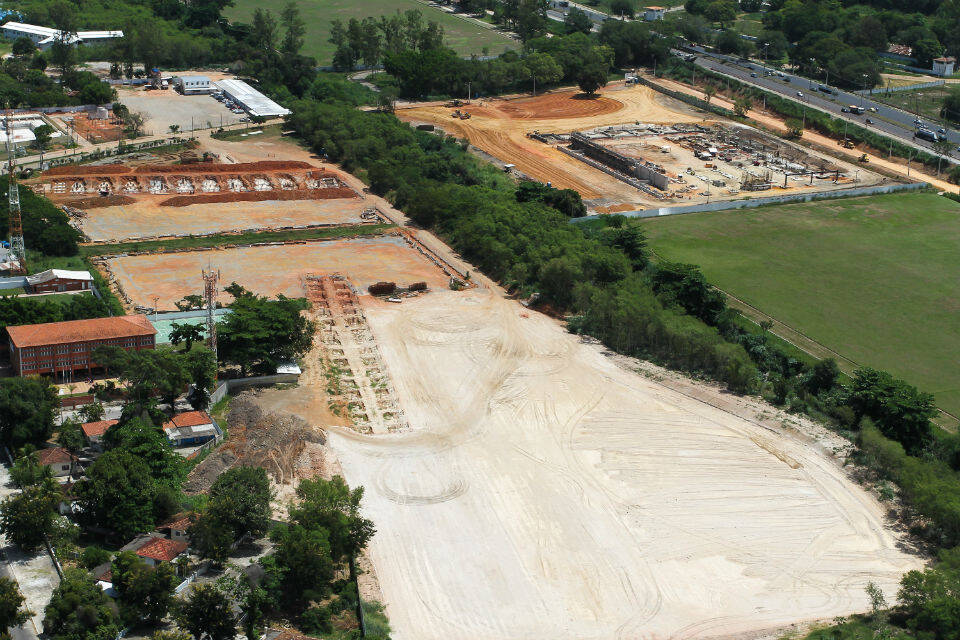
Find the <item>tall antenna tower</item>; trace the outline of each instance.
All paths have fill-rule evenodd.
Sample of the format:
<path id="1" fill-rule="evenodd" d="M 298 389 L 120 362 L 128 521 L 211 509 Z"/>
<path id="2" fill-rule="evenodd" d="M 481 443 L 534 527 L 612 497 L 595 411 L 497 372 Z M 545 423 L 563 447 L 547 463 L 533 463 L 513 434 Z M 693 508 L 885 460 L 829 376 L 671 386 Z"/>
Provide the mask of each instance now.
<path id="1" fill-rule="evenodd" d="M 17 274 L 27 274 L 26 266 L 25 249 L 18 186 L 16 181 L 15 166 L 15 144 L 11 145 L 12 136 L 8 114 L 4 115 L 4 124 L 6 136 L 6 150 L 8 154 L 9 229 L 11 255 L 17 261 L 17 266 L 11 272 Z"/>
<path id="2" fill-rule="evenodd" d="M 217 286 L 220 278 L 220 274 L 219 270 L 215 271 L 208 266 L 208 270 L 202 270 L 202 275 L 204 282 L 204 293 L 207 309 L 208 344 L 214 356 L 215 363 L 217 361 L 217 340 L 215 316 L 214 312 L 217 293 Z"/>

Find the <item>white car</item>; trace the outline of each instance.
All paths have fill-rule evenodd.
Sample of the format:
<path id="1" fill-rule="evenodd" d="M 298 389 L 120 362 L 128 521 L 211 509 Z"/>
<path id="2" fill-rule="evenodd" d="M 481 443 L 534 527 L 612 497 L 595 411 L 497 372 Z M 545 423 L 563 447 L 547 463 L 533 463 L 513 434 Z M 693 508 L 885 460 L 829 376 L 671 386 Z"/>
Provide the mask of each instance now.
<path id="1" fill-rule="evenodd" d="M 796 93 L 797 97 L 803 98 L 804 96 L 802 91 L 797 91 Z"/>

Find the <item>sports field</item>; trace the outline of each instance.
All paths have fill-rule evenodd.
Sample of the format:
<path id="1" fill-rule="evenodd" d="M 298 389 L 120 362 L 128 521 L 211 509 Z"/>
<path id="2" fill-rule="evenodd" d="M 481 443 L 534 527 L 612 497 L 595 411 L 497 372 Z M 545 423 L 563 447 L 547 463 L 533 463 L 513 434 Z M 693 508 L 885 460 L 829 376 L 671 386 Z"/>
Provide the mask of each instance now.
<path id="1" fill-rule="evenodd" d="M 936 195 L 923 193 L 891 195 L 764 207 L 750 210 L 670 216 L 642 221 L 653 249 L 664 259 L 699 264 L 710 282 L 857 363 L 886 370 L 935 395 L 939 407 L 955 415 L 960 414 L 960 334 L 958 284 L 960 277 L 960 204 Z"/>
<path id="2" fill-rule="evenodd" d="M 488 47 L 490 55 L 497 55 L 508 49 L 519 47 L 518 43 L 497 31 L 460 16 L 453 15 L 416 0 L 320 0 L 296 0 L 307 28 L 303 53 L 315 57 L 319 65 L 330 65 L 335 48 L 329 41 L 331 21 L 338 18 L 345 23 L 351 18 L 361 19 L 368 16 L 390 15 L 397 11 L 404 12 L 411 9 L 421 10 L 425 22 L 434 21 L 443 26 L 446 44 L 462 54 L 482 54 L 484 47 Z M 282 5 L 264 5 L 257 0 L 236 0 L 235 4 L 224 12 L 226 17 L 232 21 L 250 22 L 256 7 L 270 8 L 276 17 Z"/>

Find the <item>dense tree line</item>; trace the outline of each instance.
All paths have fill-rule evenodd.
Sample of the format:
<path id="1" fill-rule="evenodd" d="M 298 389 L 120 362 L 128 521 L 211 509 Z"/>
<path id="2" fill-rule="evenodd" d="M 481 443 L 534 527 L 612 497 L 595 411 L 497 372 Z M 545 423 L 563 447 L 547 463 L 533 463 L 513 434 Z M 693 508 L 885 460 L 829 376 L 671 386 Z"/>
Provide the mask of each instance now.
<path id="1" fill-rule="evenodd" d="M 67 300 L 51 300 L 45 297 L 0 296 L 0 331 L 8 326 L 25 325 L 93 318 L 106 317 L 111 314 L 107 304 L 90 293 L 71 295 Z M 6 331 L 2 333 L 4 343 L 7 338 Z"/>
<path id="2" fill-rule="evenodd" d="M 19 188 L 22 219 L 26 248 L 51 256 L 77 256 L 80 233 L 69 224 L 69 218 L 62 210 L 47 199 L 34 193 L 30 189 Z M 5 237 L 9 234 L 8 216 L 3 214 L 0 218 L 0 236 Z M 6 176 L 0 176 L 0 190 L 6 194 L 8 187 L 8 180 Z"/>

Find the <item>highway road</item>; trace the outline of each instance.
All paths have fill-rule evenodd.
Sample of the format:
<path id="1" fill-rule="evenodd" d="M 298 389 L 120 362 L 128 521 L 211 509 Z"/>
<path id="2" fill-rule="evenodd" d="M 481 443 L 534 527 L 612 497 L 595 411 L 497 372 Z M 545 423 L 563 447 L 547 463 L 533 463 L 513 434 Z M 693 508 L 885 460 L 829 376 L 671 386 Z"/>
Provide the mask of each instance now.
<path id="1" fill-rule="evenodd" d="M 781 72 L 754 62 L 741 62 L 736 57 L 709 52 L 699 47 L 688 47 L 697 54 L 696 65 L 789 98 L 866 128 L 872 128 L 883 134 L 915 147 L 933 153 L 932 143 L 914 137 L 916 116 L 874 101 L 870 97 L 829 87 L 835 93 L 831 95 L 817 90 L 821 83 L 799 76 Z M 949 160 L 956 164 L 960 155 L 960 132 L 954 129 L 946 129 L 946 138 L 954 144 Z M 843 113 L 840 108 L 850 105 L 862 106 L 867 111 L 862 115 Z M 924 121 L 927 127 L 935 131 L 943 125 Z M 873 121 L 872 125 L 865 124 L 868 117 Z M 877 112 L 868 111 L 872 106 Z M 677 51 L 682 55 L 689 54 Z"/>

